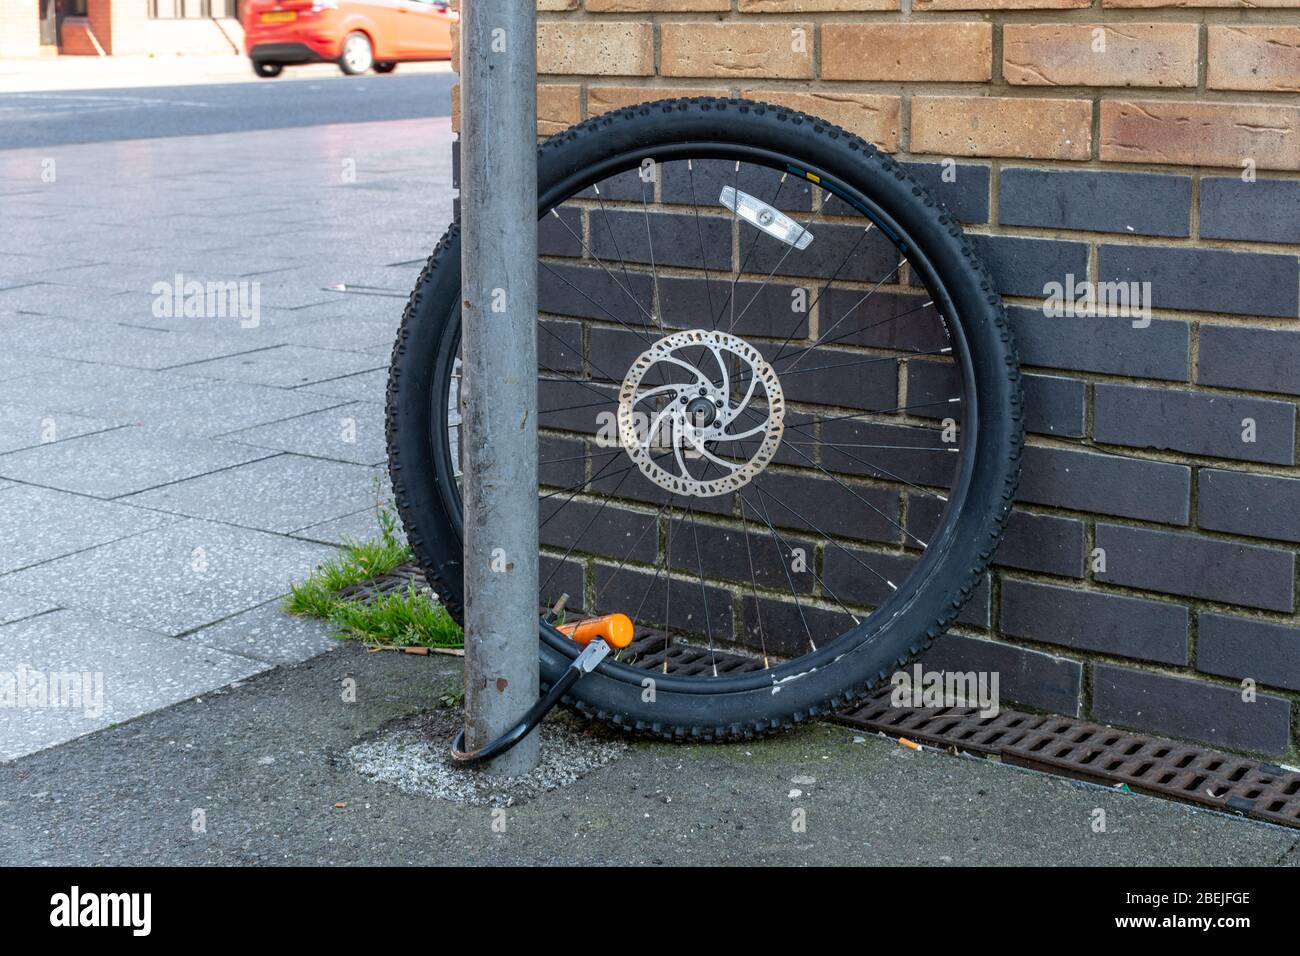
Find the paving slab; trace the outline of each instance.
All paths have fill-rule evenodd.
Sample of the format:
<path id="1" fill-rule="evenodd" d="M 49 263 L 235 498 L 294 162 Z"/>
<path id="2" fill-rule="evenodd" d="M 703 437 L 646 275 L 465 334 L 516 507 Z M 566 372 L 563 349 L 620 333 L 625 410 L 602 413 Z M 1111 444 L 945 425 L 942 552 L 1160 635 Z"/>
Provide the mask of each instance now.
<path id="1" fill-rule="evenodd" d="M 0 455 L 0 475 L 29 483 L 107 499 L 125 495 L 270 456 L 270 451 L 140 426 L 119 428 L 57 443 Z"/>
<path id="2" fill-rule="evenodd" d="M 243 382 L 288 388 L 322 381 L 387 366 L 388 362 L 369 352 L 309 348 L 297 346 L 282 346 L 244 355 L 188 365 L 176 373 L 190 377 Z"/>
<path id="3" fill-rule="evenodd" d="M 54 443 L 83 435 L 108 430 L 124 424 L 124 420 L 108 417 L 88 417 L 66 412 L 44 411 L 25 406 L 0 404 L 0 454 Z"/>
<path id="4" fill-rule="evenodd" d="M 0 490 L 0 574 L 18 570 L 158 528 L 178 521 L 176 517 L 112 502 L 35 486 L 11 485 Z"/>
<path id="5" fill-rule="evenodd" d="M 360 374 L 329 380 L 312 385 L 304 386 L 295 391 L 334 397 L 349 401 L 363 401 L 382 405 L 386 403 L 386 393 L 389 375 L 389 368 L 385 367 Z"/>
<path id="6" fill-rule="evenodd" d="M 0 624 L 6 624 L 32 617 L 57 609 L 57 605 L 53 602 L 33 597 L 14 590 L 3 583 L 3 579 L 0 579 Z"/>
<path id="7" fill-rule="evenodd" d="M 59 610 L 0 627 L 0 699 L 10 693 L 9 705 L 0 707 L 0 761 L 6 761 L 87 734 L 266 670 L 267 664 L 68 610 Z M 56 678 L 69 693 L 50 694 Z M 19 689 L 25 680 L 28 692 L 24 699 Z M 44 686 L 44 700 L 33 689 Z"/>
<path id="8" fill-rule="evenodd" d="M 169 372 L 119 368 L 112 366 L 89 363 L 69 363 L 74 367 L 49 375 L 36 374 L 0 380 L 0 403 L 33 408 L 46 412 L 57 411 L 93 415 L 93 409 L 107 401 L 127 395 L 166 391 L 178 387 L 193 384 L 193 379 L 179 379 Z"/>
<path id="9" fill-rule="evenodd" d="M 97 323 L 71 319 L 48 318 L 39 330 L 34 330 L 24 338 L 22 348 L 38 354 L 131 368 L 161 370 L 249 352 L 266 346 L 237 335 L 228 336 L 191 334 L 142 325 L 126 325 L 118 323 Z M 230 326 L 238 328 L 238 320 L 230 319 Z M 149 321 L 147 313 L 138 320 L 142 323 Z"/>
<path id="10" fill-rule="evenodd" d="M 0 291 L 0 309 L 8 309 L 20 312 L 29 312 L 36 316 L 77 315 L 86 311 L 88 305 L 86 290 L 49 282 L 34 282 L 30 280 L 18 280 L 24 284 Z M 50 230 L 52 235 L 64 233 L 67 228 L 66 220 L 60 218 L 55 220 Z M 6 230 L 16 221 L 22 221 L 22 215 L 16 209 L 6 214 Z"/>
<path id="11" fill-rule="evenodd" d="M 296 663 L 339 648 L 342 642 L 335 636 L 337 629 L 326 622 L 313 618 L 291 615 L 284 611 L 280 599 L 236 615 L 226 620 L 184 636 L 183 641 L 209 647 L 272 664 Z"/>
<path id="12" fill-rule="evenodd" d="M 12 342 L 9 346 L 0 357 L 0 382 L 13 379 L 36 376 L 50 376 L 60 373 L 75 372 L 79 365 L 73 361 L 11 350 Z"/>
<path id="13" fill-rule="evenodd" d="M 379 537 L 381 530 L 375 506 L 346 516 L 298 530 L 291 535 L 297 538 L 341 546 L 346 543 L 366 541 Z M 406 541 L 400 526 L 397 530 L 399 540 Z M 391 495 L 385 499 L 391 510 Z"/>
<path id="14" fill-rule="evenodd" d="M 384 406 L 371 403 L 357 402 L 271 424 L 222 435 L 221 440 L 249 446 L 292 452 L 303 455 L 368 465 L 379 465 L 387 460 L 384 414 Z"/>
<path id="15" fill-rule="evenodd" d="M 359 350 L 385 345 L 391 347 L 395 341 L 405 302 L 393 300 L 387 311 L 392 314 L 381 318 L 361 319 L 352 317 L 320 320 L 299 326 L 285 333 L 285 339 L 295 345 L 329 349 Z"/>
<path id="16" fill-rule="evenodd" d="M 247 528 L 286 534 L 354 512 L 375 496 L 380 476 L 372 467 L 291 455 L 280 455 L 173 484 L 122 499 L 126 503 L 180 515 L 225 522 Z"/>
<path id="17" fill-rule="evenodd" d="M 147 390 L 140 393 L 118 396 L 87 408 L 88 412 L 121 421 L 183 432 L 203 437 L 208 437 L 296 416 L 346 403 L 346 398 L 311 392 L 233 382 L 204 382 L 167 390 Z"/>
<path id="18" fill-rule="evenodd" d="M 303 580 L 317 564 L 334 554 L 332 548 L 270 534 L 194 519 L 183 519 L 175 523 L 5 576 L 5 584 L 23 593 L 71 607 L 86 609 L 99 617 L 173 636 L 219 621 L 288 593 L 291 584 Z"/>
<path id="19" fill-rule="evenodd" d="M 982 761 L 903 749 L 892 741 L 823 724 L 757 742 L 715 747 L 637 743 L 616 760 L 570 784 L 506 809 L 504 833 L 492 808 L 431 799 L 361 775 L 342 756 L 359 742 L 378 741 L 434 706 L 435 697 L 462 681 L 454 659 L 369 653 L 347 643 L 336 652 L 265 674 L 109 730 L 0 766 L 0 857 L 16 864 L 215 864 L 702 865 L 1178 865 L 1274 865 L 1291 859 L 1300 836 L 1294 831 Z M 204 809 L 206 832 L 194 833 L 193 810 Z M 1106 830 L 1093 832 L 1096 809 L 1106 813 Z M 807 825 L 800 833 L 791 825 L 799 809 Z M 355 687 L 355 703 L 342 690 Z"/>

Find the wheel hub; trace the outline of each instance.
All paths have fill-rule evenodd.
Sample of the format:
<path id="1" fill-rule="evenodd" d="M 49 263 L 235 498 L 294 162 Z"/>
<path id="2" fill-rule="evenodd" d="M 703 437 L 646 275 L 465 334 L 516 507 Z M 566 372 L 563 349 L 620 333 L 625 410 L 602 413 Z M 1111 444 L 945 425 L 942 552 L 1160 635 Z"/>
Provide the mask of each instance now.
<path id="1" fill-rule="evenodd" d="M 737 490 L 752 481 L 773 459 L 783 434 L 784 396 L 776 373 L 755 347 L 730 333 L 696 328 L 662 337 L 633 361 L 620 389 L 618 419 L 620 443 L 644 475 L 654 483 L 674 493 L 697 497 L 713 497 Z M 702 355 L 698 364 L 679 354 L 684 352 Z M 647 383 L 647 376 L 664 384 Z"/>
<path id="2" fill-rule="evenodd" d="M 693 427 L 701 429 L 711 426 L 717 419 L 717 411 L 714 400 L 706 397 L 697 397 L 689 402 L 686 411 L 687 420 Z"/>

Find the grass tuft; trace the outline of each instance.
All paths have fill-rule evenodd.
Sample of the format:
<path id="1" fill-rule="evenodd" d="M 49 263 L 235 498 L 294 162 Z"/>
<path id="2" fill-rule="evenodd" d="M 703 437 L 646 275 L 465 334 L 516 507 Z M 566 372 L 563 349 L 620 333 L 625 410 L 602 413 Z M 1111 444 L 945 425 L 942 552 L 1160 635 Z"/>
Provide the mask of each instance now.
<path id="1" fill-rule="evenodd" d="M 463 647 L 463 632 L 445 608 L 433 601 L 412 584 L 403 592 L 394 592 L 378 596 L 371 603 L 339 602 L 334 609 L 330 619 L 341 629 L 343 636 L 352 637 L 373 644 L 403 647 L 415 646 L 448 648 Z"/>
<path id="2" fill-rule="evenodd" d="M 396 516 L 385 506 L 377 506 L 380 537 L 366 541 L 345 541 L 339 556 L 322 563 L 307 580 L 292 586 L 283 606 L 291 614 L 309 616 L 330 621 L 339 629 L 338 638 L 359 640 L 371 646 L 424 647 L 450 648 L 463 646 L 463 633 L 446 609 L 412 585 L 406 591 L 381 595 L 369 602 L 341 599 L 341 593 L 349 587 L 392 572 L 412 559 L 411 548 L 399 540 Z"/>

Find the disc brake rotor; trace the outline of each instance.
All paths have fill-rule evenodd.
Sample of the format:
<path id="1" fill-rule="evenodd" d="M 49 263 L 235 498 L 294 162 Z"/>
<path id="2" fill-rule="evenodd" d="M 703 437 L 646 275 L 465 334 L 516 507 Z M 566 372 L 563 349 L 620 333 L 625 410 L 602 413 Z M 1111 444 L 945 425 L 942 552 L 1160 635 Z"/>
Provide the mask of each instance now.
<path id="1" fill-rule="evenodd" d="M 777 452 L 783 432 L 784 396 L 776 373 L 755 347 L 735 336 L 722 331 L 696 329 L 670 334 L 658 340 L 633 361 L 619 392 L 618 424 L 620 444 L 647 478 L 673 493 L 703 498 L 725 494 L 743 487 L 764 470 Z M 711 355 L 720 374 L 720 381 L 677 353 L 703 348 Z M 691 380 L 642 388 L 647 376 L 654 369 L 662 380 L 684 372 Z M 752 456 L 744 453 L 746 440 L 758 443 Z M 739 374 L 732 376 L 731 359 L 738 360 Z M 687 462 L 702 462 L 693 474 Z M 713 453 L 725 446 L 727 458 Z M 722 471 L 718 478 L 705 477 L 714 471 Z M 740 422 L 741 415 L 751 416 L 748 421 Z M 656 460 L 667 459 L 668 468 Z"/>

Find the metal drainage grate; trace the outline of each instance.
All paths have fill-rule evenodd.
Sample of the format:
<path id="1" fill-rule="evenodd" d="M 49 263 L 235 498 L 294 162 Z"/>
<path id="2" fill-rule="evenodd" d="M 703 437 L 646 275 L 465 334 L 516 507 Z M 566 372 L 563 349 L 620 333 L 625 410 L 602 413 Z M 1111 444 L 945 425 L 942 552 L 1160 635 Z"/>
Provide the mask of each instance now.
<path id="1" fill-rule="evenodd" d="M 410 584 L 414 584 L 418 591 L 428 594 L 433 593 L 421 569 L 415 563 L 409 563 L 394 569 L 391 573 L 357 583 L 344 589 L 339 592 L 339 599 L 367 603 L 382 595 L 398 592 L 405 592 Z"/>
<path id="2" fill-rule="evenodd" d="M 719 676 L 743 673 L 762 669 L 762 663 L 756 659 L 724 652 L 711 652 L 708 648 L 670 641 L 665 633 L 646 628 L 638 628 L 632 643 L 620 653 L 619 659 L 634 667 L 680 676 L 710 676 L 715 670 Z"/>
<path id="3" fill-rule="evenodd" d="M 1104 784 L 1127 784 L 1132 790 L 1181 800 L 1300 829 L 1300 773 L 1251 759 L 1209 750 L 1153 736 L 1132 733 L 1068 717 L 1030 714 L 1003 709 L 994 717 L 981 717 L 977 707 L 899 708 L 891 705 L 891 685 L 875 691 L 865 702 L 837 716 L 838 722 L 944 748 L 954 747 L 974 753 L 999 757 L 1003 762 Z M 634 640 L 619 658 L 634 667 L 681 676 L 708 676 L 716 665 L 718 675 L 745 673 L 763 668 L 760 660 L 670 640 L 662 631 L 637 627 Z M 353 586 L 340 593 L 345 599 L 369 601 L 380 595 L 406 590 L 411 583 L 427 594 L 431 590 L 417 565 L 408 563 L 389 574 Z"/>
<path id="4" fill-rule="evenodd" d="M 1259 761 L 1067 717 L 1035 715 L 1002 709 L 996 717 L 981 717 L 977 708 L 895 708 L 890 704 L 891 686 L 876 691 L 866 703 L 840 715 L 840 722 L 897 737 L 999 757 L 1004 762 L 1103 784 L 1127 784 L 1131 790 L 1182 800 L 1300 829 L 1300 773 Z"/>

